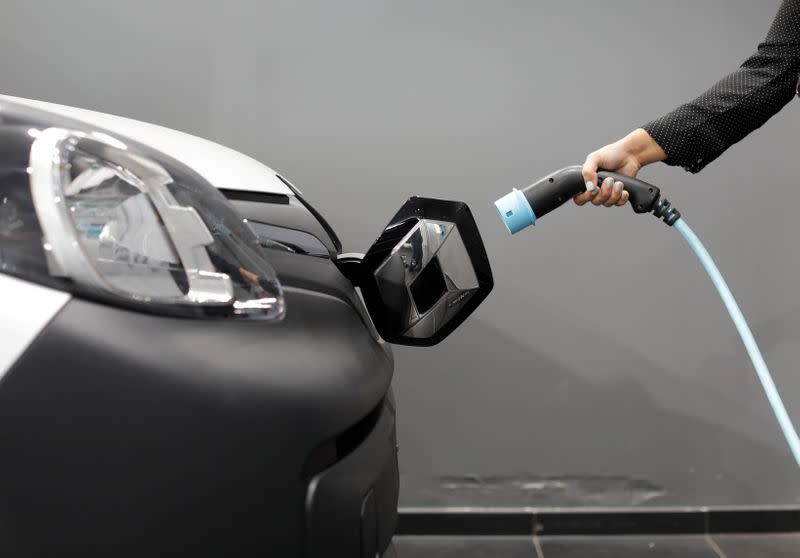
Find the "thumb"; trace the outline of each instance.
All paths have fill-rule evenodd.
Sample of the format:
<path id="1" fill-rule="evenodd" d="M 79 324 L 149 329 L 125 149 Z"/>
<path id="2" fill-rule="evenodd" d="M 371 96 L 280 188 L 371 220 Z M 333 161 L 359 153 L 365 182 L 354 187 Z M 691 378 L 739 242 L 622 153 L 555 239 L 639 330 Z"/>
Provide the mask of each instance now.
<path id="1" fill-rule="evenodd" d="M 599 167 L 600 157 L 596 151 L 588 155 L 582 167 L 582 173 L 586 186 L 587 191 L 592 191 L 598 188 L 598 182 L 597 171 Z"/>

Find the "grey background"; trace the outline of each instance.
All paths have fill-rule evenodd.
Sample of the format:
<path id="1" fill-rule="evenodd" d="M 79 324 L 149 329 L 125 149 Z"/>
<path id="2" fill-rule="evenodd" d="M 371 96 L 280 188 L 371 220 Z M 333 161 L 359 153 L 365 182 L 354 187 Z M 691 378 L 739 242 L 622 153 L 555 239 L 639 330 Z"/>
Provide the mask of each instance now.
<path id="1" fill-rule="evenodd" d="M 0 27 L 2 92 L 131 116 L 204 136 L 250 154 L 289 176 L 332 222 L 349 250 L 364 250 L 403 200 L 412 193 L 468 201 L 479 221 L 495 272 L 496 290 L 468 323 L 440 346 L 430 349 L 397 348 L 396 389 L 399 397 L 403 505 L 789 504 L 800 499 L 800 480 L 741 344 L 710 284 L 676 233 L 627 209 L 566 208 L 512 239 L 497 219 L 491 202 L 514 186 L 522 186 L 553 169 L 582 160 L 586 153 L 695 95 L 742 61 L 763 37 L 778 4 L 777 0 L 583 1 L 252 1 L 203 3 L 192 0 L 117 2 L 5 2 Z M 796 102 L 698 176 L 657 164 L 641 174 L 662 187 L 711 249 L 747 315 L 793 416 L 800 422 L 800 294 L 798 151 L 799 110 Z"/>

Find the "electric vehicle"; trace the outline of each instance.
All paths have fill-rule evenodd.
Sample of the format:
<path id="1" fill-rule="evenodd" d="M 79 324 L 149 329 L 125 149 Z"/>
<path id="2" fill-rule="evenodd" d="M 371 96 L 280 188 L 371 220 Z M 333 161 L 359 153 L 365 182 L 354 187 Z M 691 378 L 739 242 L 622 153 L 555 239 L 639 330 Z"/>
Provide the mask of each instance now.
<path id="1" fill-rule="evenodd" d="M 390 343 L 430 346 L 447 337 L 482 301 L 493 287 L 491 270 L 475 221 L 464 203 L 413 197 L 403 205 L 365 255 L 345 253 L 332 228 L 289 181 L 260 163 L 222 146 L 166 128 L 101 113 L 13 97 L 0 97 L 0 516 L 1 556 L 380 556 L 389 549 L 397 518 L 398 474 Z"/>

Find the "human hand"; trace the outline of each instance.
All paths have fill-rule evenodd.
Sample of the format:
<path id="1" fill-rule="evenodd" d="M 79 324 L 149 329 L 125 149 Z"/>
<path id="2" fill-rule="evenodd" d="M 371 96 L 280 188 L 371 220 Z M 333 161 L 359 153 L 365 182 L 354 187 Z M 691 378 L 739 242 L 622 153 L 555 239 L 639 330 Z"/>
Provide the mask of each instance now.
<path id="1" fill-rule="evenodd" d="M 587 157 L 582 169 L 587 191 L 573 197 L 576 205 L 583 205 L 590 201 L 595 205 L 602 205 L 607 207 L 625 205 L 628 200 L 628 192 L 624 190 L 624 183 L 606 177 L 601 186 L 597 184 L 597 171 L 601 169 L 615 172 L 628 176 L 635 177 L 641 167 L 654 162 L 666 159 L 666 153 L 644 129 L 639 128 L 617 141 L 607 145 L 591 153 Z"/>

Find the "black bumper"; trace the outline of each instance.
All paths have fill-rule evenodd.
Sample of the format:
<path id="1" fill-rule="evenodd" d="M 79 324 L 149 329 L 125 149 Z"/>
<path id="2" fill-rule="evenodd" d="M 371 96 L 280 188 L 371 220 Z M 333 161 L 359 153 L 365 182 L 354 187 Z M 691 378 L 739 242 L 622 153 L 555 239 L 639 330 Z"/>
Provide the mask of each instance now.
<path id="1" fill-rule="evenodd" d="M 309 558 L 337 556 L 365 558 L 372 558 L 383 553 L 389 545 L 396 530 L 399 483 L 394 403 L 390 395 L 376 414 L 374 423 L 365 437 L 334 465 L 312 478 L 309 484 L 306 500 L 306 540 Z"/>
<path id="2" fill-rule="evenodd" d="M 301 289 L 287 289 L 288 316 L 282 323 L 268 324 L 173 319 L 132 312 L 76 299 L 71 300 L 0 382 L 0 556 L 306 556 L 306 542 L 314 529 L 335 548 L 360 548 L 361 533 L 350 520 L 371 488 L 374 492 L 376 544 L 382 545 L 396 518 L 396 475 L 393 416 L 387 401 L 392 375 L 392 353 L 370 334 L 358 312 L 342 299 Z M 309 468 L 309 456 L 328 442 L 340 449 L 323 468 Z M 359 425 L 379 407 L 382 413 L 374 425 L 354 438 L 354 425 Z M 324 526 L 335 521 L 350 525 L 335 541 Z M 312 478 L 317 478 L 311 517 L 307 514 L 308 486 Z M 340 504 L 328 500 L 333 491 L 343 495 Z"/>

